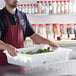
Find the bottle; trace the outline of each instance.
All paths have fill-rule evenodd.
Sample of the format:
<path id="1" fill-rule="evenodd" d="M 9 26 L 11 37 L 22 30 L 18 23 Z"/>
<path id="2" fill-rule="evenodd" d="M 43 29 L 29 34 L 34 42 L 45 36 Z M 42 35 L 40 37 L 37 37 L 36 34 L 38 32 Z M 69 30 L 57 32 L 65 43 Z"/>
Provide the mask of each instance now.
<path id="1" fill-rule="evenodd" d="M 41 1 L 41 13 L 44 14 L 45 14 L 45 5 L 44 1 Z"/>
<path id="2" fill-rule="evenodd" d="M 39 24 L 38 28 L 39 26 L 38 31 L 38 32 L 42 37 L 46 38 L 46 28 L 45 24 Z"/>
<path id="3" fill-rule="evenodd" d="M 68 39 L 70 36 L 70 34 L 72 30 L 70 27 L 72 25 L 68 24 L 67 25 L 67 29 Z"/>
<path id="4" fill-rule="evenodd" d="M 26 13 L 25 12 L 25 7 L 23 3 L 22 5 L 22 12 Z"/>
<path id="5" fill-rule="evenodd" d="M 25 9 L 25 13 L 28 14 L 28 4 L 24 4 Z"/>
<path id="6" fill-rule="evenodd" d="M 31 14 L 31 4 L 28 4 L 28 13 Z"/>
<path id="7" fill-rule="evenodd" d="M 18 4 L 17 6 L 18 10 L 22 11 L 21 10 L 21 4 Z"/>
<path id="8" fill-rule="evenodd" d="M 69 7 L 68 6 L 68 2 L 65 0 L 64 3 L 64 13 L 68 13 L 68 9 Z"/>
<path id="9" fill-rule="evenodd" d="M 37 14 L 38 12 L 38 4 L 34 4 L 34 13 Z"/>
<path id="10" fill-rule="evenodd" d="M 60 11 L 61 9 L 61 14 L 65 13 L 64 12 L 64 2 L 62 1 L 60 1 L 61 5 Z"/>
<path id="11" fill-rule="evenodd" d="M 53 13 L 53 10 L 52 1 L 48 1 L 49 5 L 49 14 Z"/>
<path id="12" fill-rule="evenodd" d="M 46 24 L 46 34 L 48 39 L 54 38 L 53 37 L 53 25 L 51 24 Z"/>
<path id="13" fill-rule="evenodd" d="M 23 4 L 20 4 L 21 11 L 20 9 L 21 12 L 23 9 Z"/>
<path id="14" fill-rule="evenodd" d="M 26 13 L 26 4 L 24 4 L 24 13 Z"/>
<path id="15" fill-rule="evenodd" d="M 69 6 L 68 10 L 70 14 L 71 13 L 73 12 L 73 6 L 71 1 L 69 0 L 68 1 L 68 8 Z"/>
<path id="16" fill-rule="evenodd" d="M 45 14 L 49 14 L 49 5 L 48 1 L 44 1 L 45 3 Z"/>
<path id="17" fill-rule="evenodd" d="M 76 41 L 76 24 L 74 24 L 74 29 L 75 39 Z"/>
<path id="18" fill-rule="evenodd" d="M 38 14 L 41 14 L 41 2 L 39 1 L 37 1 L 38 7 Z"/>
<path id="19" fill-rule="evenodd" d="M 57 12 L 57 8 L 56 1 L 52 1 L 53 9 L 53 14 L 56 14 Z"/>
<path id="20" fill-rule="evenodd" d="M 75 30 L 75 25 L 73 23 L 71 27 L 72 29 L 72 34 L 70 36 L 71 39 L 74 39 L 75 37 L 74 28 Z"/>
<path id="21" fill-rule="evenodd" d="M 32 26 L 36 33 L 38 33 L 38 24 L 32 24 Z"/>
<path id="22" fill-rule="evenodd" d="M 34 9 L 35 11 L 34 6 L 35 8 L 34 4 L 31 4 L 31 14 L 34 14 L 35 13 Z"/>
<path id="23" fill-rule="evenodd" d="M 57 5 L 57 13 L 60 14 L 60 1 L 56 1 Z"/>
<path id="24" fill-rule="evenodd" d="M 58 24 L 53 24 L 53 28 L 54 38 L 56 38 L 56 40 L 59 35 L 60 37 L 60 25 Z"/>
<path id="25" fill-rule="evenodd" d="M 26 13 L 29 14 L 29 4 L 27 4 Z"/>
<path id="26" fill-rule="evenodd" d="M 63 39 L 67 39 L 67 25 L 65 24 L 60 24 L 60 30 L 61 36 Z"/>
<path id="27" fill-rule="evenodd" d="M 74 34 L 74 26 L 71 24 L 67 24 L 67 28 L 68 38 L 70 38 L 70 39 L 75 37 Z"/>

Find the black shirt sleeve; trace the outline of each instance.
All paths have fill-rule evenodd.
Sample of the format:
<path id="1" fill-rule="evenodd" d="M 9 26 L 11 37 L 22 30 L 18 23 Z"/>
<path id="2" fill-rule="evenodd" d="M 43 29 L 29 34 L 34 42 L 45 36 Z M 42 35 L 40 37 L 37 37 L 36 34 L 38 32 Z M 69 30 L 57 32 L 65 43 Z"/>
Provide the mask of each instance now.
<path id="1" fill-rule="evenodd" d="M 1 39 L 2 32 L 1 27 L 0 28 L 0 41 Z"/>
<path id="2" fill-rule="evenodd" d="M 27 18 L 26 14 L 25 16 L 26 20 L 26 32 L 25 30 L 26 37 L 33 35 L 35 32 L 35 31 L 32 27 L 32 26 Z"/>
<path id="3" fill-rule="evenodd" d="M 2 36 L 1 38 L 2 34 L 2 29 L 1 18 L 0 20 L 0 40 L 2 40 Z"/>
<path id="4" fill-rule="evenodd" d="M 0 16 L 0 40 L 4 41 L 3 40 L 8 30 L 8 26 L 7 25 L 9 24 L 5 23 L 4 19 L 3 21 L 4 16 Z M 5 27 L 5 25 L 6 25 L 6 26 Z"/>

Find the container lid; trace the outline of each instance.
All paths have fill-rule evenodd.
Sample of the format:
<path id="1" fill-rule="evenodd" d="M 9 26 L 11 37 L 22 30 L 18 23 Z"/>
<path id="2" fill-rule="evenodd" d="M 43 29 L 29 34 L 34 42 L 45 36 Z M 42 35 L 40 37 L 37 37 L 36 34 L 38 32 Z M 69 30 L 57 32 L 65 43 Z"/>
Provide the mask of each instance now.
<path id="1" fill-rule="evenodd" d="M 30 4 L 30 6 L 33 6 L 33 4 Z"/>
<path id="2" fill-rule="evenodd" d="M 46 3 L 47 3 L 47 1 L 43 1 Z"/>
<path id="3" fill-rule="evenodd" d="M 26 5 L 29 6 L 29 4 Z"/>
<path id="4" fill-rule="evenodd" d="M 24 4 L 25 7 L 27 4 Z"/>
<path id="5" fill-rule="evenodd" d="M 27 4 L 30 6 L 31 6 L 31 4 Z"/>
<path id="6" fill-rule="evenodd" d="M 58 3 L 60 1 L 55 1 Z"/>
<path id="7" fill-rule="evenodd" d="M 69 2 L 70 2 L 70 0 L 66 1 Z"/>
<path id="8" fill-rule="evenodd" d="M 38 6 L 38 4 L 34 4 L 37 6 Z"/>
<path id="9" fill-rule="evenodd" d="M 61 0 L 60 2 L 62 2 Z"/>
<path id="10" fill-rule="evenodd" d="M 44 24 L 39 24 L 39 26 L 44 26 Z"/>
<path id="11" fill-rule="evenodd" d="M 44 1 L 41 1 L 42 4 Z"/>
<path id="12" fill-rule="evenodd" d="M 48 1 L 48 3 L 51 3 L 53 1 Z"/>
<path id="13" fill-rule="evenodd" d="M 60 26 L 66 25 L 64 24 L 60 24 Z"/>
<path id="14" fill-rule="evenodd" d="M 37 24 L 32 24 L 32 26 L 37 26 Z"/>
<path id="15" fill-rule="evenodd" d="M 34 4 L 34 6 L 38 6 L 38 4 Z"/>
<path id="16" fill-rule="evenodd" d="M 53 4 L 55 1 L 52 1 Z"/>
<path id="17" fill-rule="evenodd" d="M 65 0 L 64 2 L 66 2 Z"/>
<path id="18" fill-rule="evenodd" d="M 40 3 L 40 1 L 37 1 L 37 3 Z"/>
<path id="19" fill-rule="evenodd" d="M 23 4 L 20 4 L 20 6 L 23 6 Z"/>
<path id="20" fill-rule="evenodd" d="M 59 25 L 57 24 L 52 24 L 55 25 Z"/>
<path id="21" fill-rule="evenodd" d="M 66 25 L 71 26 L 73 24 L 68 24 Z"/>
<path id="22" fill-rule="evenodd" d="M 53 24 L 46 24 L 48 26 Z"/>
<path id="23" fill-rule="evenodd" d="M 75 23 L 74 25 L 76 25 Z"/>

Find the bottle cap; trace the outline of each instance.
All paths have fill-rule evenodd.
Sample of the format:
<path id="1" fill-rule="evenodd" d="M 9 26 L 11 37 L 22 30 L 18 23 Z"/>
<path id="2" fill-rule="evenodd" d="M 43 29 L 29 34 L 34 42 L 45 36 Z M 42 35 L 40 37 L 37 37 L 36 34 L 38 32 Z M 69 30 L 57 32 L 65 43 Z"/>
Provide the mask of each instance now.
<path id="1" fill-rule="evenodd" d="M 37 24 L 32 24 L 32 26 L 37 26 Z"/>
<path id="2" fill-rule="evenodd" d="M 46 24 L 48 26 L 53 24 Z"/>
<path id="3" fill-rule="evenodd" d="M 39 24 L 39 26 L 44 26 L 44 24 Z"/>

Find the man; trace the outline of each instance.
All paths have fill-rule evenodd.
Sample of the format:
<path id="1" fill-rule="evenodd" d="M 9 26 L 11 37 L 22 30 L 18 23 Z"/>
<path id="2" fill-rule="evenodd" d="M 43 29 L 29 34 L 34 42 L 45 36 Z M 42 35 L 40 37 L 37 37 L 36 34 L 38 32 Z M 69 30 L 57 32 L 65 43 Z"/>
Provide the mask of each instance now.
<path id="1" fill-rule="evenodd" d="M 58 47 L 58 45 L 54 43 L 53 42 L 46 39 L 35 33 L 35 32 L 32 28 L 25 14 L 20 11 L 16 9 L 18 2 L 18 0 L 5 0 L 5 8 L 3 8 L 0 12 L 0 50 L 1 48 L 0 53 L 0 65 L 8 64 L 7 62 L 7 58 L 6 56 L 3 52 L 3 50 L 7 49 L 9 54 L 13 56 L 14 56 L 18 55 L 16 54 L 17 48 L 24 48 L 24 42 L 25 38 L 29 36 L 34 42 L 40 44 L 40 43 L 45 44 L 47 44 L 54 47 Z"/>

